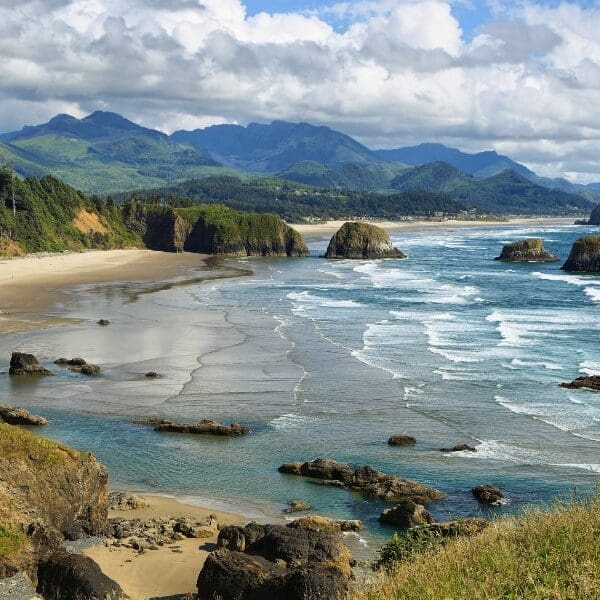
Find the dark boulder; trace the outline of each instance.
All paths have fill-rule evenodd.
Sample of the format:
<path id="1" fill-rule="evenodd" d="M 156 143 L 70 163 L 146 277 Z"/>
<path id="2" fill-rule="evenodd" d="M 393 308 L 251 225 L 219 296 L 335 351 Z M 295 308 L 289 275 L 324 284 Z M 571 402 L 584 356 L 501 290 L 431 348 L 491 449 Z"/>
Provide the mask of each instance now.
<path id="1" fill-rule="evenodd" d="M 564 388 L 571 389 L 588 389 L 594 391 L 600 391 L 600 376 L 583 376 L 577 378 L 571 382 L 567 383 L 561 383 L 560 386 Z"/>
<path id="2" fill-rule="evenodd" d="M 600 273 L 600 236 L 586 236 L 576 241 L 573 245 L 569 257 L 561 269 L 566 271 L 581 272 Z"/>
<path id="3" fill-rule="evenodd" d="M 349 590 L 349 579 L 338 567 L 318 564 L 305 564 L 287 568 L 273 563 L 259 556 L 252 556 L 241 552 L 218 550 L 208 556 L 197 582 L 199 600 L 341 600 L 346 598 Z"/>
<path id="4" fill-rule="evenodd" d="M 110 325 L 110 321 L 106 319 L 101 319 L 97 321 L 97 324 L 104 327 Z"/>
<path id="5" fill-rule="evenodd" d="M 584 222 L 583 224 L 596 225 L 600 225 L 600 204 L 594 208 L 590 216 L 589 221 Z"/>
<path id="6" fill-rule="evenodd" d="M 99 375 L 101 371 L 100 366 L 90 364 L 86 364 L 80 367 L 71 367 L 70 371 L 78 372 L 82 374 L 82 375 L 91 376 Z"/>
<path id="7" fill-rule="evenodd" d="M 360 259 L 405 258 L 404 254 L 393 246 L 387 233 L 381 228 L 369 223 L 361 222 L 346 222 L 332 238 L 326 251 L 325 258 Z"/>
<path id="8" fill-rule="evenodd" d="M 494 260 L 508 262 L 556 262 L 560 260 L 557 256 L 545 250 L 542 239 L 536 238 L 531 238 L 504 245 L 501 254 Z"/>
<path id="9" fill-rule="evenodd" d="M 13 425 L 21 425 L 40 426 L 47 425 L 48 421 L 43 417 L 31 414 L 30 412 L 23 408 L 4 407 L 0 407 L 0 421 L 3 421 L 8 424 Z"/>
<path id="10" fill-rule="evenodd" d="M 87 363 L 83 358 L 79 357 L 69 359 L 65 358 L 60 358 L 54 361 L 55 364 L 63 366 L 68 366 L 81 367 L 87 364 Z"/>
<path id="11" fill-rule="evenodd" d="M 303 462 L 285 463 L 279 467 L 279 472 L 288 474 L 304 476 L 324 480 L 331 483 L 335 482 L 335 487 L 341 487 L 338 482 L 342 482 L 344 487 L 348 487 L 378 499 L 388 502 L 397 502 L 406 498 L 425 503 L 443 498 L 444 494 L 426 485 L 399 477 L 380 472 L 368 466 L 353 469 L 345 463 L 339 463 L 331 459 L 321 458 L 313 461 Z"/>
<path id="12" fill-rule="evenodd" d="M 9 375 L 22 375 L 43 376 L 52 375 L 53 373 L 40 365 L 36 357 L 32 354 L 17 352 L 13 352 L 11 358 L 9 371 Z"/>
<path id="13" fill-rule="evenodd" d="M 388 445 L 393 446 L 401 446 L 412 445 L 416 444 L 416 438 L 412 436 L 408 435 L 392 435 L 388 440 Z"/>
<path id="14" fill-rule="evenodd" d="M 125 599 L 126 595 L 117 583 L 102 573 L 99 566 L 90 558 L 82 555 L 59 551 L 40 561 L 38 568 L 38 577 L 37 592 L 43 596 L 45 600 L 118 600 Z"/>
<path id="15" fill-rule="evenodd" d="M 504 494 L 497 488 L 490 485 L 481 485 L 473 488 L 472 492 L 479 502 L 494 506 L 499 506 L 507 503 Z"/>
<path id="16" fill-rule="evenodd" d="M 440 451 L 445 453 L 469 451 L 470 452 L 477 452 L 477 448 L 474 447 L 467 444 L 459 444 L 451 447 L 441 448 L 440 447 Z"/>
<path id="17" fill-rule="evenodd" d="M 154 379 L 159 378 L 161 377 L 159 373 L 152 371 L 145 373 L 145 377 L 150 379 Z"/>
<path id="18" fill-rule="evenodd" d="M 166 420 L 162 420 L 159 424 L 155 426 L 155 431 L 160 432 L 168 432 L 177 433 L 213 435 L 220 436 L 240 436 L 249 433 L 249 428 L 238 423 L 234 423 L 228 426 L 220 424 L 209 419 L 205 419 L 198 423 L 190 425 L 178 423 Z"/>
<path id="19" fill-rule="evenodd" d="M 379 517 L 380 522 L 402 528 L 408 528 L 431 523 L 433 522 L 433 518 L 430 512 L 422 505 L 409 500 L 405 500 L 400 502 L 392 508 L 384 510 Z"/>

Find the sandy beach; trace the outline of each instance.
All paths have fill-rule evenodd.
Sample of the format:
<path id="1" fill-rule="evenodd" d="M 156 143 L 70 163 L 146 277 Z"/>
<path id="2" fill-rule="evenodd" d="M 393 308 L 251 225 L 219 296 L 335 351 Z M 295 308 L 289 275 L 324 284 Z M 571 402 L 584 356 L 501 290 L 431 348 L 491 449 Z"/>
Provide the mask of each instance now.
<path id="1" fill-rule="evenodd" d="M 132 549 L 120 547 L 116 548 L 102 545 L 87 549 L 84 553 L 96 561 L 104 573 L 116 581 L 132 600 L 143 600 L 195 593 L 197 578 L 208 554 L 214 549 L 217 539 L 216 535 L 210 538 L 198 539 L 186 539 L 176 543 L 177 551 L 168 545 L 156 550 L 151 550 L 141 554 Z M 150 507 L 142 509 L 124 511 L 112 510 L 108 518 L 147 519 L 163 517 L 186 517 L 199 520 L 214 514 L 220 524 L 230 524 L 243 523 L 244 519 L 239 515 L 180 503 L 175 499 L 159 496 L 143 496 Z"/>
<path id="2" fill-rule="evenodd" d="M 117 281 L 164 281 L 181 276 L 205 265 L 206 255 L 184 253 L 176 254 L 137 249 L 95 251 L 46 255 L 30 255 L 26 257 L 0 260 L 0 335 L 69 323 L 58 315 L 44 314 L 64 298 L 66 288 L 79 285 Z"/>
<path id="3" fill-rule="evenodd" d="M 438 221 L 368 221 L 389 231 L 425 231 L 429 230 L 474 227 L 517 225 L 538 226 L 545 226 L 573 224 L 575 217 L 536 217 L 534 218 L 513 218 L 502 221 L 452 220 Z M 335 220 L 321 223 L 290 224 L 304 236 L 316 236 L 320 234 L 334 234 L 346 221 Z"/>

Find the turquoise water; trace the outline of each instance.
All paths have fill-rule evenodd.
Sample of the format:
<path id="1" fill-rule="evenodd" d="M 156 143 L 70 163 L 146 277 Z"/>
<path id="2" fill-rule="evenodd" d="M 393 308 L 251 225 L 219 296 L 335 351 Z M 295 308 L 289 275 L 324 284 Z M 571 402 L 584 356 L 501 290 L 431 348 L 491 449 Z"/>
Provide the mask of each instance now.
<path id="1" fill-rule="evenodd" d="M 376 522 L 383 505 L 346 490 L 328 489 L 275 471 L 282 462 L 328 456 L 358 465 L 365 464 L 434 485 L 449 496 L 430 508 L 438 518 L 477 514 L 482 510 L 469 493 L 473 484 L 490 483 L 500 486 L 511 500 L 508 510 L 593 488 L 600 472 L 600 394 L 557 387 L 583 373 L 600 373 L 600 277 L 568 275 L 560 271 L 560 263 L 515 265 L 493 262 L 505 242 L 535 235 L 544 238 L 547 248 L 565 258 L 573 241 L 592 229 L 572 226 L 539 228 L 507 227 L 392 233 L 393 240 L 409 257 L 405 260 L 373 261 L 326 261 L 319 258 L 328 240 L 312 240 L 313 258 L 227 261 L 228 265 L 252 268 L 254 276 L 178 287 L 133 297 L 143 286 L 132 284 L 81 289 L 56 312 L 83 320 L 77 326 L 16 335 L 0 340 L 1 359 L 7 360 L 11 350 L 22 347 L 48 360 L 60 355 L 84 357 L 103 366 L 104 376 L 92 381 L 67 373 L 35 383 L 10 383 L 7 377 L 0 377 L 0 392 L 5 402 L 26 406 L 51 419 L 45 435 L 94 452 L 109 468 L 113 486 L 187 496 L 273 518 L 290 499 L 309 500 L 321 514 L 365 520 L 372 537 L 390 533 Z M 253 434 L 237 440 L 160 434 L 132 423 L 135 416 L 162 415 L 191 421 L 206 417 L 249 424 Z M 415 447 L 389 448 L 385 440 L 394 433 L 412 434 L 419 440 Z M 464 442 L 479 446 L 478 453 L 441 454 L 438 448 Z M 150 369 L 166 374 L 161 380 L 149 382 L 141 376 Z M 93 325 L 99 316 L 110 318 L 113 325 L 100 329 Z"/>

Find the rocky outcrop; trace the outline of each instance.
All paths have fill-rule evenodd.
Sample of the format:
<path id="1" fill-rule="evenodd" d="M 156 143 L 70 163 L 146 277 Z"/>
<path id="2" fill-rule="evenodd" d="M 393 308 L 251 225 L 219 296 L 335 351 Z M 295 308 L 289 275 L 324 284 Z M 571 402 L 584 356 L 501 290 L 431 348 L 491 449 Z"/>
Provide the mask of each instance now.
<path id="1" fill-rule="evenodd" d="M 587 236 L 577 240 L 573 245 L 569 257 L 562 267 L 562 270 L 577 272 L 581 272 L 600 273 L 600 236 Z"/>
<path id="2" fill-rule="evenodd" d="M 393 246 L 388 235 L 383 229 L 371 224 L 363 222 L 346 222 L 332 238 L 326 251 L 325 258 L 360 259 L 405 258 L 404 254 Z"/>
<path id="3" fill-rule="evenodd" d="M 430 512 L 422 505 L 409 500 L 404 500 L 392 508 L 387 509 L 382 512 L 379 518 L 379 522 L 402 528 L 408 528 L 433 523 L 434 519 Z"/>
<path id="4" fill-rule="evenodd" d="M 101 370 L 99 366 L 87 363 L 83 358 L 77 357 L 69 359 L 65 358 L 60 358 L 54 361 L 56 365 L 64 366 L 68 366 L 71 371 L 89 376 L 100 374 Z"/>
<path id="5" fill-rule="evenodd" d="M 97 321 L 97 324 L 103 327 L 109 326 L 110 325 L 110 321 L 106 319 L 101 319 Z"/>
<path id="6" fill-rule="evenodd" d="M 302 527 L 294 526 L 248 524 L 244 527 L 232 526 L 222 528 L 218 540 L 218 550 L 209 555 L 198 579 L 198 598 L 208 600 L 289 600 L 340 600 L 347 597 L 352 576 L 353 559 L 337 534 Z"/>
<path id="7" fill-rule="evenodd" d="M 106 471 L 91 454 L 78 452 L 60 444 L 39 438 L 20 428 L 0 423 L 0 529 L 12 531 L 20 542 L 9 555 L 0 554 L 0 577 L 11 575 L 17 571 L 26 571 L 35 579 L 35 564 L 39 557 L 56 548 L 66 539 L 75 539 L 83 535 L 97 535 L 106 532 L 108 508 L 108 479 Z"/>
<path id="8" fill-rule="evenodd" d="M 340 520 L 318 515 L 312 515 L 296 519 L 287 526 L 291 528 L 300 528 L 326 532 L 330 533 L 349 532 L 357 532 L 363 529 L 363 523 L 359 520 Z"/>
<path id="9" fill-rule="evenodd" d="M 137 233 L 142 239 L 148 249 L 170 252 L 178 252 L 182 251 L 193 226 L 183 219 L 171 207 L 163 207 L 134 204 L 125 208 L 124 215 L 127 227 Z"/>
<path id="10" fill-rule="evenodd" d="M 468 451 L 469 452 L 477 452 L 477 448 L 466 444 L 460 444 L 450 447 L 440 448 L 440 451 L 445 453 L 458 452 Z"/>
<path id="11" fill-rule="evenodd" d="M 52 554 L 40 562 L 37 573 L 38 582 L 36 591 L 46 600 L 121 600 L 127 598 L 123 591 L 117 583 L 102 573 L 100 567 L 90 558 L 86 556 L 59 551 Z"/>
<path id="12" fill-rule="evenodd" d="M 544 245 L 542 240 L 538 238 L 531 238 L 504 245 L 501 254 L 493 260 L 508 262 L 556 262 L 560 260 L 557 256 L 545 250 Z"/>
<path id="13" fill-rule="evenodd" d="M 561 387 L 569 389 L 588 389 L 594 391 L 600 391 L 600 376 L 596 375 L 591 376 L 583 376 L 579 377 L 572 381 L 568 383 L 561 383 L 560 386 Z"/>
<path id="14" fill-rule="evenodd" d="M 408 435 L 392 435 L 388 440 L 388 445 L 393 446 L 403 446 L 412 445 L 416 444 L 416 438 L 412 436 Z"/>
<path id="15" fill-rule="evenodd" d="M 341 486 L 360 491 L 366 495 L 388 502 L 394 503 L 404 499 L 427 503 L 445 497 L 442 492 L 423 484 L 396 476 L 386 474 L 367 466 L 360 467 L 355 469 L 344 463 L 339 463 L 331 459 L 321 458 L 313 461 L 288 463 L 281 465 L 278 470 L 282 473 L 294 475 L 299 475 L 332 482 L 341 482 Z"/>
<path id="16" fill-rule="evenodd" d="M 600 225 L 600 204 L 593 209 L 593 210 L 588 221 L 584 224 L 595 225 Z"/>
<path id="17" fill-rule="evenodd" d="M 31 414 L 30 412 L 23 408 L 4 407 L 0 407 L 0 422 L 4 422 L 11 425 L 40 426 L 48 425 L 48 421 L 43 417 Z"/>
<path id="18" fill-rule="evenodd" d="M 284 509 L 284 513 L 291 514 L 298 512 L 308 511 L 312 509 L 312 507 L 309 503 L 302 501 L 297 500 L 293 500 L 288 503 L 289 504 L 288 508 Z"/>
<path id="19" fill-rule="evenodd" d="M 153 418 L 145 420 L 137 421 L 136 424 L 149 425 L 153 426 L 155 431 L 160 432 L 166 432 L 205 435 L 228 436 L 240 436 L 249 433 L 249 428 L 237 423 L 233 423 L 229 425 L 223 425 L 215 421 L 209 419 L 205 419 L 195 424 L 184 424 L 175 422 L 167 419 Z"/>
<path id="20" fill-rule="evenodd" d="M 18 352 L 13 352 L 11 358 L 9 370 L 9 375 L 18 376 L 43 376 L 52 375 L 53 373 L 42 366 L 33 354 Z"/>
<path id="21" fill-rule="evenodd" d="M 496 487 L 489 485 L 481 485 L 473 488 L 472 492 L 479 502 L 493 506 L 498 506 L 507 504 L 504 494 Z"/>
<path id="22" fill-rule="evenodd" d="M 437 536 L 444 538 L 467 536 L 473 536 L 478 534 L 488 527 L 489 522 L 483 519 L 477 518 L 466 518 L 452 521 L 447 521 L 419 526 L 408 530 L 417 533 L 420 531 L 426 531 L 432 533 Z"/>
<path id="23" fill-rule="evenodd" d="M 109 496 L 109 506 L 111 510 L 115 510 L 124 511 L 144 509 L 149 507 L 148 502 L 143 498 L 129 492 L 111 492 Z"/>

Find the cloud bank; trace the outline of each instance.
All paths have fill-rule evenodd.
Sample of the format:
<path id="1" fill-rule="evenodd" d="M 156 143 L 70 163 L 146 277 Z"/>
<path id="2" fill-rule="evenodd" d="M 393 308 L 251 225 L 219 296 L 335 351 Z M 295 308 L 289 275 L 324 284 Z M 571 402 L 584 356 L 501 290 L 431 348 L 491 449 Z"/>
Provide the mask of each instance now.
<path id="1" fill-rule="evenodd" d="M 313 12 L 248 15 L 242 0 L 19 0 L 0 0 L 0 130 L 6 131 L 46 120 L 60 111 L 80 116 L 97 109 L 113 110 L 143 124 L 168 131 L 223 122 L 269 121 L 273 119 L 300 120 L 333 126 L 371 146 L 392 147 L 425 141 L 441 141 L 469 150 L 496 149 L 520 160 L 542 175 L 566 176 L 580 182 L 600 180 L 600 6 L 494 1 L 491 19 L 467 38 L 449 0 L 369 0 L 328 4 Z"/>

